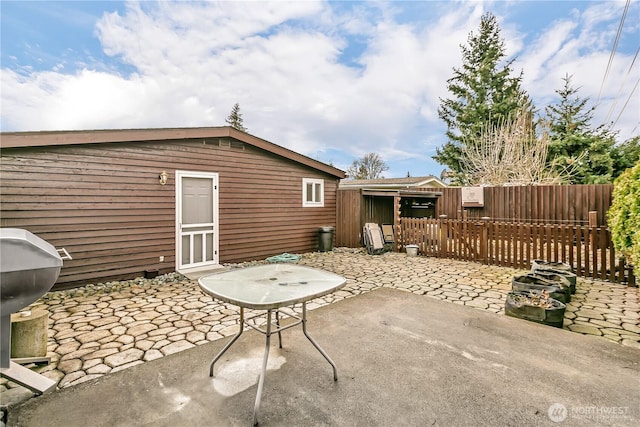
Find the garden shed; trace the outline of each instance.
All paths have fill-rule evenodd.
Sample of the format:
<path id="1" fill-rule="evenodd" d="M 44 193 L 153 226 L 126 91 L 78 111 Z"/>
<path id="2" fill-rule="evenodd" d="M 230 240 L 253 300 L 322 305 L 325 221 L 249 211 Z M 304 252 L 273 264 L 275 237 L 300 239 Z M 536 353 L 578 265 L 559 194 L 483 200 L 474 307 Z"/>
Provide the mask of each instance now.
<path id="1" fill-rule="evenodd" d="M 1 226 L 27 229 L 57 247 L 64 247 L 74 259 L 65 263 L 55 288 L 176 271 L 186 272 L 207 269 L 225 262 L 239 262 L 263 258 L 285 252 L 299 253 L 316 250 L 318 227 L 336 225 L 336 194 L 343 171 L 270 142 L 229 127 L 124 130 L 55 131 L 2 133 L 0 177 Z"/>

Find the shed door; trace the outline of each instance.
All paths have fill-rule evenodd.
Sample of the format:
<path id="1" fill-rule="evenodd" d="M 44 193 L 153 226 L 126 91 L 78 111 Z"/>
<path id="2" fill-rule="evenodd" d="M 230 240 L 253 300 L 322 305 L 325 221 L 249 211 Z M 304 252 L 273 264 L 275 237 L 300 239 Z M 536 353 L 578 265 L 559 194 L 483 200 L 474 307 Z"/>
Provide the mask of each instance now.
<path id="1" fill-rule="evenodd" d="M 218 264 L 218 174 L 212 173 L 177 171 L 176 176 L 177 185 L 176 189 L 177 231 L 176 235 L 177 247 L 176 261 L 178 269 L 187 269 Z"/>

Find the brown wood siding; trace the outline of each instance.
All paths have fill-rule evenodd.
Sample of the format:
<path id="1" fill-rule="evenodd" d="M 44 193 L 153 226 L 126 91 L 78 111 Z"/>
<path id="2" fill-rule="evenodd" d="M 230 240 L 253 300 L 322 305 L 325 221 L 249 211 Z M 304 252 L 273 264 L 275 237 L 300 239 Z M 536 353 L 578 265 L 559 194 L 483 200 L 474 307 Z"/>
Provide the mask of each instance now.
<path id="1" fill-rule="evenodd" d="M 26 228 L 57 247 L 65 247 L 75 259 L 64 263 L 56 289 L 73 285 L 140 276 L 147 270 L 175 271 L 175 170 L 219 173 L 219 258 L 221 263 L 260 259 L 285 252 L 300 253 L 316 250 L 318 226 L 336 225 L 336 194 L 338 179 L 334 176 L 247 144 L 219 147 L 217 139 L 211 143 L 200 140 L 157 141 L 27 148 L 3 149 L 0 173 L 1 227 Z M 323 178 L 325 183 L 325 202 L 322 208 L 302 208 L 302 178 Z M 168 185 L 160 186 L 158 176 L 164 169 L 169 175 Z M 166 260 L 160 264 L 158 256 L 164 256 Z"/>

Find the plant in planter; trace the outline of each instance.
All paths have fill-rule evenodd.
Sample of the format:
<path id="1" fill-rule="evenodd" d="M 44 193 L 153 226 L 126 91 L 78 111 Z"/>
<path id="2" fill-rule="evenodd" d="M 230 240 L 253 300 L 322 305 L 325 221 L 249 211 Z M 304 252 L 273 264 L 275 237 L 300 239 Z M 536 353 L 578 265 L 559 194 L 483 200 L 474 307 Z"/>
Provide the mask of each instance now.
<path id="1" fill-rule="evenodd" d="M 525 275 L 515 276 L 512 279 L 512 290 L 515 292 L 527 292 L 532 290 L 540 292 L 544 291 L 548 295 L 552 298 L 564 303 L 569 302 L 571 297 L 570 286 L 567 286 L 563 283 L 549 281 L 542 277 L 530 273 Z"/>
<path id="2" fill-rule="evenodd" d="M 531 267 L 532 271 L 539 269 L 549 269 L 562 270 L 571 272 L 572 270 L 571 266 L 565 263 L 559 262 L 548 261 L 540 259 L 534 259 L 531 263 Z"/>
<path id="3" fill-rule="evenodd" d="M 531 264 L 531 273 L 544 276 L 549 275 L 558 275 L 563 277 L 569 282 L 571 294 L 575 294 L 576 290 L 577 275 L 573 273 L 570 265 L 565 263 L 557 262 L 553 262 L 542 260 L 533 260 Z M 558 279 L 554 277 L 550 280 L 555 281 Z"/>
<path id="4" fill-rule="evenodd" d="M 543 278 L 543 279 L 553 283 L 555 285 L 569 290 L 569 299 L 565 302 L 570 302 L 570 295 L 575 294 L 576 288 L 575 284 L 576 282 L 576 277 L 572 273 L 555 270 L 550 270 L 543 269 L 532 272 L 533 275 Z"/>
<path id="5" fill-rule="evenodd" d="M 565 304 L 550 297 L 548 293 L 544 290 L 539 292 L 534 290 L 526 292 L 512 292 L 508 293 L 505 303 L 505 315 L 531 321 L 555 327 L 562 328 L 566 306 Z"/>

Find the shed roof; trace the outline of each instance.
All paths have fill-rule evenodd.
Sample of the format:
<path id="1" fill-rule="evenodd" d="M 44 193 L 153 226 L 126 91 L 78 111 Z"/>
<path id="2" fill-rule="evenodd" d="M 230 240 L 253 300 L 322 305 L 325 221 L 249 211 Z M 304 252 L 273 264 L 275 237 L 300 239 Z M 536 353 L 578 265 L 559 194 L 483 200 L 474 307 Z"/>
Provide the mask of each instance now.
<path id="1" fill-rule="evenodd" d="M 304 165 L 311 167 L 339 178 L 345 178 L 345 172 L 332 166 L 252 135 L 228 126 L 222 127 L 170 128 L 142 129 L 75 130 L 71 131 L 42 131 L 20 132 L 0 132 L 0 143 L 3 148 L 17 148 L 87 144 L 172 140 L 183 139 L 216 138 L 231 138 L 256 147 Z"/>
<path id="2" fill-rule="evenodd" d="M 348 180 L 341 181 L 340 188 L 356 188 L 379 189 L 398 189 L 428 187 L 447 187 L 440 179 L 432 175 L 427 176 L 396 178 L 391 178 Z"/>
<path id="3" fill-rule="evenodd" d="M 433 191 L 419 191 L 387 189 L 372 190 L 370 189 L 360 189 L 361 194 L 365 196 L 392 197 L 398 196 L 408 198 L 408 197 L 419 198 L 437 198 L 443 195 L 441 192 Z"/>

